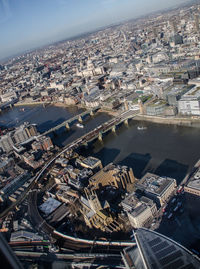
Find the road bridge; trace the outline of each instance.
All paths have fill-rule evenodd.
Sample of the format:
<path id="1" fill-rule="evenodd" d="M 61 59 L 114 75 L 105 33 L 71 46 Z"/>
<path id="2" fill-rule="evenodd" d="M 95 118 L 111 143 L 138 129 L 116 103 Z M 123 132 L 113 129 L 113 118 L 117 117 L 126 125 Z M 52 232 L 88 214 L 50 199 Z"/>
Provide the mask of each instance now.
<path id="1" fill-rule="evenodd" d="M 46 135 L 62 128 L 63 127 L 64 127 L 68 130 L 69 130 L 71 125 L 72 125 L 76 122 L 78 121 L 78 122 L 82 123 L 85 117 L 89 116 L 87 115 L 91 115 L 91 116 L 100 109 L 100 107 L 97 107 L 93 108 L 89 110 L 82 112 L 82 113 L 75 116 L 67 120 L 48 130 L 41 135 Z"/>

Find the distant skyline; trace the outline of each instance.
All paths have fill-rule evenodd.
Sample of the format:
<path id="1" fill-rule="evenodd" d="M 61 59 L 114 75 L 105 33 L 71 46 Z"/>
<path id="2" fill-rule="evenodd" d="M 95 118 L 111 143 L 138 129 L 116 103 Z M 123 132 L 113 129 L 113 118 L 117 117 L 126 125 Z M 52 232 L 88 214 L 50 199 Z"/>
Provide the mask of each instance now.
<path id="1" fill-rule="evenodd" d="M 166 8 L 172 7 L 179 4 L 190 1 L 184 0 L 111 0 L 0 0 L 0 60 L 13 55 L 41 46 L 61 40 L 69 38 L 85 32 L 92 31 L 100 27 L 119 22 L 123 20 L 133 19 L 140 16 Z"/>

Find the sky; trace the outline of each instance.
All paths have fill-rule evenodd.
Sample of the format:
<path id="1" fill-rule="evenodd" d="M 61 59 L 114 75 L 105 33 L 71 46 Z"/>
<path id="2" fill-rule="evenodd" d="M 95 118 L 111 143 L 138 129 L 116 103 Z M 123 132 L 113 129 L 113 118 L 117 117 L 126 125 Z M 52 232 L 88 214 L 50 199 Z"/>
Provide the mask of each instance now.
<path id="1" fill-rule="evenodd" d="M 91 31 L 103 26 L 129 19 L 135 18 L 148 13 L 166 8 L 185 2 L 187 0 L 0 0 L 0 59 L 31 49 L 80 34 L 86 32 Z"/>

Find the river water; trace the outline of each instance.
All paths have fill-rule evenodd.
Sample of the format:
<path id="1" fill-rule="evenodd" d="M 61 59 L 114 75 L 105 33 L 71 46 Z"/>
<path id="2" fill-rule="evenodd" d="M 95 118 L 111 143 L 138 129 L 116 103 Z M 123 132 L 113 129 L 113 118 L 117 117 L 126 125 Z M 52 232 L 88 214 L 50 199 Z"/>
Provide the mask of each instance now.
<path id="1" fill-rule="evenodd" d="M 173 125 L 164 125 L 147 122 L 130 121 L 128 126 L 122 124 L 116 131 L 116 133 L 109 133 L 104 137 L 103 142 L 96 141 L 88 148 L 81 151 L 85 155 L 92 154 L 101 159 L 104 165 L 112 162 L 127 165 L 133 168 L 135 176 L 139 178 L 147 171 L 176 178 L 178 182 L 185 176 L 187 172 L 197 161 L 200 157 L 199 151 L 200 145 L 199 132 L 198 128 L 185 127 Z M 75 107 L 66 108 L 62 107 L 50 106 L 45 107 L 41 106 L 26 106 L 24 107 L 17 107 L 0 114 L 0 124 L 10 127 L 22 124 L 25 121 L 37 124 L 39 132 L 43 132 L 83 111 L 83 109 L 78 109 Z M 64 146 L 80 136 L 96 127 L 112 117 L 104 113 L 98 113 L 93 117 L 88 117 L 84 123 L 84 129 L 79 128 L 74 125 L 69 131 L 61 132 L 54 138 L 54 142 L 60 146 Z M 147 130 L 138 130 L 137 126 L 146 126 Z"/>
<path id="2" fill-rule="evenodd" d="M 146 172 L 152 172 L 160 175 L 169 176 L 175 178 L 179 184 L 189 170 L 197 162 L 200 157 L 200 148 L 199 129 L 195 128 L 172 125 L 166 125 L 144 122 L 130 121 L 128 125 L 122 124 L 116 131 L 116 133 L 109 133 L 103 138 L 103 142 L 96 141 L 87 148 L 83 147 L 80 151 L 84 156 L 92 155 L 101 159 L 104 166 L 105 165 L 112 162 L 132 167 L 134 173 L 137 178 L 141 178 Z M 0 114 L 0 124 L 9 127 L 19 125 L 25 121 L 38 124 L 38 129 L 41 133 L 71 117 L 82 112 L 82 109 L 57 107 L 48 105 L 45 109 L 43 106 L 26 106 L 23 111 L 22 107 L 16 107 L 10 110 Z M 163 233 L 188 246 L 197 241 L 200 233 L 200 226 L 193 226 L 198 222 L 191 213 L 179 218 L 178 221 L 174 220 L 174 224 L 164 222 L 161 226 L 159 230 Z M 54 143 L 62 147 L 111 118 L 112 117 L 104 113 L 97 113 L 95 116 L 87 118 L 83 123 L 85 127 L 82 129 L 74 126 L 68 131 L 63 132 L 54 137 Z M 137 126 L 143 126 L 148 127 L 144 130 L 138 130 Z M 183 229 L 183 233 L 187 233 L 187 237 L 181 234 L 177 237 L 178 233 Z M 198 235 L 194 234 L 194 228 L 196 232 L 199 229 Z M 185 229 L 189 229 L 187 232 Z"/>

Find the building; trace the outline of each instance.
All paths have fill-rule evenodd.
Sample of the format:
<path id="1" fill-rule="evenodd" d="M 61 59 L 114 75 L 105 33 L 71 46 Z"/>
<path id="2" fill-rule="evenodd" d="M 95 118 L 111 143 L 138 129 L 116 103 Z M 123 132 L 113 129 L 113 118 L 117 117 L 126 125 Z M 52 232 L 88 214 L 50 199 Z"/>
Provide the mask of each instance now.
<path id="1" fill-rule="evenodd" d="M 82 206 L 81 212 L 82 212 L 86 225 L 91 228 L 93 227 L 100 230 L 112 233 L 121 230 L 122 226 L 119 224 L 111 213 L 109 202 L 105 201 L 101 203 L 95 191 L 90 189 L 85 188 L 86 200 L 82 195 L 80 201 L 80 202 Z"/>
<path id="2" fill-rule="evenodd" d="M 191 194 L 198 196 L 200 196 L 200 168 L 199 168 L 192 177 L 189 181 L 185 187 L 184 185 L 184 191 Z"/>
<path id="3" fill-rule="evenodd" d="M 157 209 L 156 205 L 152 200 L 148 198 L 143 196 L 139 198 L 138 198 L 134 192 L 130 194 L 121 202 L 123 209 L 127 214 L 130 222 L 133 228 L 138 228 L 146 226 L 147 225 L 148 227 L 157 214 Z"/>
<path id="4" fill-rule="evenodd" d="M 90 186 L 94 188 L 94 189 L 98 189 L 101 186 L 105 186 L 110 185 L 117 188 L 121 188 L 125 190 L 126 190 L 129 184 L 133 184 L 135 182 L 135 178 L 133 173 L 132 168 L 128 168 L 127 166 L 114 165 L 113 162 L 102 169 L 90 178 L 89 181 Z"/>
<path id="5" fill-rule="evenodd" d="M 80 158 L 76 159 L 76 164 L 81 166 L 81 167 L 90 169 L 94 172 L 95 172 L 103 168 L 102 165 L 101 160 L 98 159 L 94 157 L 90 156 L 86 158 Z"/>
<path id="6" fill-rule="evenodd" d="M 46 136 L 41 136 L 39 137 L 36 138 L 36 141 L 33 142 L 32 145 L 31 145 L 34 150 L 41 150 L 48 151 L 53 148 L 53 144 L 51 138 Z"/>
<path id="7" fill-rule="evenodd" d="M 160 100 L 154 99 L 156 100 L 153 100 L 147 104 L 144 104 L 145 110 L 145 114 L 151 116 L 156 116 L 164 114 L 166 107 L 166 102 L 164 100 Z"/>
<path id="8" fill-rule="evenodd" d="M 8 152 L 12 150 L 13 148 L 14 143 L 11 136 L 11 133 L 8 133 L 8 134 L 1 136 L 0 141 L 0 149 L 1 147 L 4 152 Z"/>
<path id="9" fill-rule="evenodd" d="M 191 90 L 184 94 L 178 102 L 178 110 L 180 114 L 193 115 L 200 115 L 200 87 L 197 86 L 191 89 Z"/>
<path id="10" fill-rule="evenodd" d="M 57 200 L 52 198 L 51 196 L 50 198 L 49 198 L 43 203 L 39 206 L 39 208 L 46 216 L 50 214 L 58 208 L 61 204 L 61 202 Z"/>
<path id="11" fill-rule="evenodd" d="M 14 138 L 15 143 L 18 144 L 22 143 L 27 140 L 28 140 L 29 137 L 23 125 L 19 127 L 14 134 L 13 138 Z"/>
<path id="12" fill-rule="evenodd" d="M 171 239 L 165 236 L 154 231 L 149 230 L 144 228 L 141 228 L 134 232 L 134 237 L 136 242 L 136 246 L 130 247 L 125 248 L 121 254 L 125 265 L 125 268 L 130 269 L 166 269 L 191 269 L 200 268 L 200 259 L 195 255 L 187 249 L 178 243 Z"/>
<path id="13" fill-rule="evenodd" d="M 43 237 L 31 232 L 27 231 L 20 230 L 22 231 L 19 231 L 11 233 L 10 242 L 27 241 L 42 241 L 43 239 Z"/>
<path id="14" fill-rule="evenodd" d="M 170 44 L 173 48 L 174 46 L 183 44 L 183 37 L 181 35 L 177 34 L 173 36 L 170 43 Z"/>
<path id="15" fill-rule="evenodd" d="M 171 195 L 175 192 L 176 186 L 176 180 L 172 178 L 166 177 L 161 177 L 157 175 L 151 173 L 147 173 L 137 184 L 137 188 L 142 191 L 145 195 L 157 203 L 157 205 L 161 206 L 165 204 L 169 199 Z"/>
<path id="16" fill-rule="evenodd" d="M 196 32 L 199 33 L 199 14 L 195 14 L 195 24 Z"/>
<path id="17" fill-rule="evenodd" d="M 4 152 L 9 152 L 13 150 L 13 146 L 24 142 L 37 134 L 37 130 L 35 126 L 36 125 L 32 125 L 26 122 L 22 125 L 16 128 L 15 131 L 12 131 L 8 133 L 5 135 L 1 136 L 0 141 L 0 149 L 1 147 Z"/>
<path id="18" fill-rule="evenodd" d="M 81 170 L 77 169 L 70 165 L 68 165 L 65 169 L 65 177 L 69 185 L 70 185 L 76 188 L 77 189 L 81 189 L 87 183 L 89 178 L 93 175 L 93 172 L 90 170 L 86 168 L 85 168 Z"/>
<path id="19" fill-rule="evenodd" d="M 24 173 L 16 177 L 10 182 L 0 190 L 1 195 L 0 196 L 0 201 L 3 202 L 5 200 L 14 193 L 15 193 L 15 191 L 21 187 L 24 183 L 30 179 L 31 175 L 29 173 L 25 172 Z"/>
<path id="20" fill-rule="evenodd" d="M 166 95 L 165 93 L 166 97 L 166 99 L 169 105 L 173 106 L 178 107 L 178 102 L 184 94 L 188 92 L 188 91 L 194 87 L 194 85 L 184 86 L 186 85 L 174 85 L 170 86 L 167 90 Z"/>
<path id="21" fill-rule="evenodd" d="M 32 124 L 27 126 L 26 125 L 25 130 L 29 138 L 33 136 L 36 136 L 38 134 L 37 129 L 35 124 Z"/>

